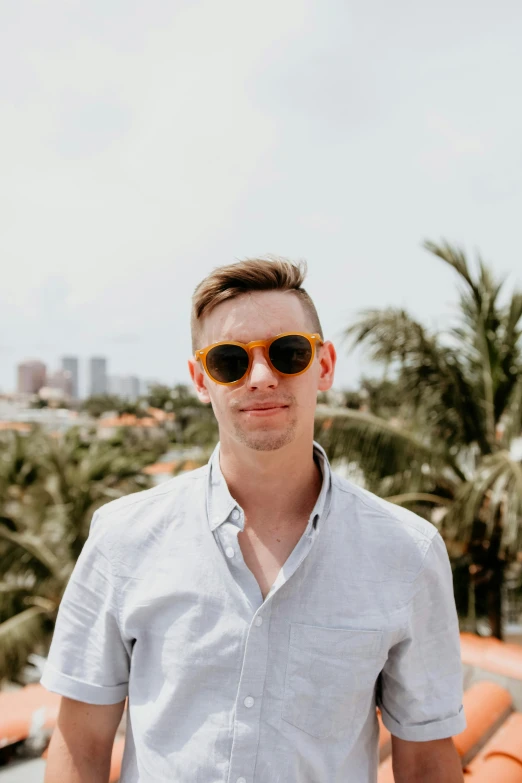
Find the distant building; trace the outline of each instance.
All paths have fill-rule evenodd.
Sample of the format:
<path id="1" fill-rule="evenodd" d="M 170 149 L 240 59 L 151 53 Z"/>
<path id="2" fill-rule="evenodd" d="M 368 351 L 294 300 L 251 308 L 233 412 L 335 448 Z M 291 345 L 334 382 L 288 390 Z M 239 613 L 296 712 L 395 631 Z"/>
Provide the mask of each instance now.
<path id="1" fill-rule="evenodd" d="M 109 376 L 108 381 L 108 389 L 109 393 L 132 401 L 136 400 L 140 395 L 141 386 L 140 379 L 136 376 Z"/>
<path id="2" fill-rule="evenodd" d="M 107 394 L 107 361 L 105 357 L 91 357 L 90 362 L 90 396 Z"/>
<path id="3" fill-rule="evenodd" d="M 19 364 L 17 370 L 17 389 L 18 393 L 27 394 L 36 394 L 42 387 L 46 385 L 46 365 L 42 362 L 38 360 L 28 360 Z"/>
<path id="4" fill-rule="evenodd" d="M 71 372 L 67 370 L 60 369 L 48 375 L 46 387 L 60 393 L 62 399 L 72 397 L 73 382 Z M 52 398 L 57 395 L 51 395 Z"/>
<path id="5" fill-rule="evenodd" d="M 109 395 L 120 396 L 121 382 L 120 376 L 109 375 L 107 379 L 107 391 Z"/>
<path id="6" fill-rule="evenodd" d="M 62 370 L 69 372 L 71 375 L 71 396 L 74 400 L 79 398 L 79 384 L 78 361 L 78 357 L 66 356 L 62 358 Z"/>
<path id="7" fill-rule="evenodd" d="M 122 379 L 122 396 L 127 399 L 136 400 L 140 395 L 140 379 L 136 376 L 124 376 Z"/>

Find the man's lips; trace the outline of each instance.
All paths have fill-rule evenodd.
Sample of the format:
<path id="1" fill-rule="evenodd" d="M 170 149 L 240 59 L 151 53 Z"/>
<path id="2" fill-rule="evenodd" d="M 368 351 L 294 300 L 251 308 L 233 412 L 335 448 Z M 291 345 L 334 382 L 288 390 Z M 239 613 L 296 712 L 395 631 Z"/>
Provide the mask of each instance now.
<path id="1" fill-rule="evenodd" d="M 251 405 L 249 406 L 241 407 L 240 410 L 245 412 L 256 411 L 270 410 L 289 407 L 288 405 L 283 403 L 267 403 L 265 404 Z"/>

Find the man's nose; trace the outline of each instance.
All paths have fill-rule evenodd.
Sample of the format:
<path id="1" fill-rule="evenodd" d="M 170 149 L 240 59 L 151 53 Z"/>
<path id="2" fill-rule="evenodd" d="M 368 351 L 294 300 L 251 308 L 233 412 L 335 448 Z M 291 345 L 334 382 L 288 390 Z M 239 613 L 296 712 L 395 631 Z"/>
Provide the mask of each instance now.
<path id="1" fill-rule="evenodd" d="M 246 381 L 248 387 L 253 389 L 268 388 L 273 388 L 277 387 L 279 380 L 277 373 L 272 368 L 267 360 L 263 347 L 259 346 L 253 349 L 252 356 L 252 365 Z"/>

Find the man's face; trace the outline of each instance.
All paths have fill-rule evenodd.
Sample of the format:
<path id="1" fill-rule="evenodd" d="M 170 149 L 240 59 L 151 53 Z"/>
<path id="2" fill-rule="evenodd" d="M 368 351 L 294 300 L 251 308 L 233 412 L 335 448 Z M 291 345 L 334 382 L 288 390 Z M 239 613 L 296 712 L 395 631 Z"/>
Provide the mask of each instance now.
<path id="1" fill-rule="evenodd" d="M 226 386 L 215 383 L 206 374 L 200 361 L 190 360 L 189 368 L 199 399 L 204 402 L 211 402 L 219 426 L 221 442 L 234 441 L 256 450 L 268 451 L 281 448 L 302 435 L 312 435 L 317 392 L 331 388 L 336 358 L 333 345 L 329 342 L 318 348 L 310 369 L 298 376 L 281 376 L 270 367 L 262 347 L 254 347 L 252 366 L 246 377 L 237 384 Z M 225 340 L 247 343 L 251 341 L 268 339 L 284 332 L 314 332 L 313 327 L 298 297 L 290 292 L 264 291 L 245 294 L 220 304 L 203 319 L 198 349 Z"/>

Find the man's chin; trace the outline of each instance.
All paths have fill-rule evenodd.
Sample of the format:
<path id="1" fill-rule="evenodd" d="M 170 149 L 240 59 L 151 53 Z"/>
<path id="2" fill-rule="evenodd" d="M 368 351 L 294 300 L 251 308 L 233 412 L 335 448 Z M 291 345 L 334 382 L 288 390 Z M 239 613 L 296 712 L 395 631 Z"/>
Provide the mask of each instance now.
<path id="1" fill-rule="evenodd" d="M 292 442 L 295 436 L 295 432 L 293 428 L 288 430 L 276 432 L 265 431 L 249 432 L 244 432 L 244 430 L 237 430 L 236 433 L 239 440 L 247 447 L 257 451 L 274 451 L 282 448 Z"/>

